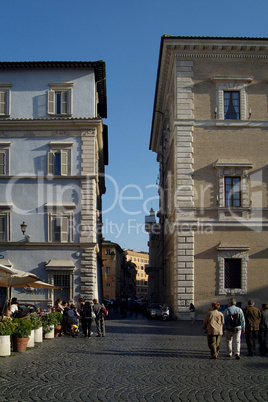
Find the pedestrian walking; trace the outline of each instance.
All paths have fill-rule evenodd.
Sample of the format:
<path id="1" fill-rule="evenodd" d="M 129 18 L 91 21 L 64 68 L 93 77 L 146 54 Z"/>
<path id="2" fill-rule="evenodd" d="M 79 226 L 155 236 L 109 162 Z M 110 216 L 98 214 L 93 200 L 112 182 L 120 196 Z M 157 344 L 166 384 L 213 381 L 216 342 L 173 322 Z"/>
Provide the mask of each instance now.
<path id="1" fill-rule="evenodd" d="M 103 306 L 99 303 L 97 299 L 93 299 L 93 311 L 96 317 L 95 318 L 96 327 L 97 331 L 97 337 L 104 337 L 105 335 L 105 324 L 102 309 Z"/>
<path id="2" fill-rule="evenodd" d="M 92 313 L 92 307 L 90 303 L 90 302 L 86 301 L 83 309 L 81 312 L 81 320 L 83 333 L 84 337 L 91 338 L 91 325 L 93 320 Z"/>
<path id="3" fill-rule="evenodd" d="M 248 350 L 248 356 L 254 356 L 256 352 L 256 342 L 258 335 L 260 319 L 261 319 L 261 314 L 260 310 L 255 307 L 254 306 L 254 302 L 253 300 L 249 300 L 247 306 L 247 307 L 244 312 L 245 320 L 246 325 L 245 330 L 246 341 Z"/>
<path id="4" fill-rule="evenodd" d="M 206 315 L 203 322 L 203 327 L 207 335 L 207 339 L 209 348 L 211 352 L 211 359 L 215 359 L 218 357 L 219 353 L 221 337 L 223 333 L 224 317 L 222 313 L 218 311 L 221 305 L 217 302 L 212 302 L 210 310 Z"/>
<path id="5" fill-rule="evenodd" d="M 264 355 L 268 353 L 267 341 L 268 329 L 268 304 L 262 304 L 261 309 L 261 318 L 260 322 L 258 335 L 259 345 L 259 352 Z"/>
<path id="6" fill-rule="evenodd" d="M 68 332 L 68 315 L 69 307 L 67 302 L 65 301 L 64 300 L 62 304 L 63 308 L 63 333 L 65 336 Z"/>
<path id="7" fill-rule="evenodd" d="M 191 303 L 189 308 L 190 312 L 190 318 L 193 325 L 195 321 L 195 305 L 194 307 L 193 303 Z"/>
<path id="8" fill-rule="evenodd" d="M 241 339 L 241 333 L 245 333 L 245 320 L 243 312 L 241 308 L 237 307 L 235 298 L 232 298 L 227 301 L 228 308 L 224 310 L 225 331 L 225 341 L 227 357 L 232 357 L 232 346 L 234 349 L 234 354 L 236 359 L 240 359 Z"/>

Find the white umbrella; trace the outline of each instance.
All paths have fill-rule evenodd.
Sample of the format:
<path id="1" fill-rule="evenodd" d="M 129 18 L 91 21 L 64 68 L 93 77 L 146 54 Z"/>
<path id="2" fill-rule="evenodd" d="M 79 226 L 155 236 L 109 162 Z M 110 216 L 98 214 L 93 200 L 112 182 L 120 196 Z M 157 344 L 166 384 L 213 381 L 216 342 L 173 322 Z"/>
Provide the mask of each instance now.
<path id="1" fill-rule="evenodd" d="M 9 288 L 12 287 L 25 286 L 26 284 L 38 281 L 40 278 L 34 274 L 28 272 L 5 266 L 1 264 L 0 265 L 0 286 Z"/>
<path id="2" fill-rule="evenodd" d="M 11 288 L 14 287 L 23 287 L 26 285 L 40 280 L 40 278 L 34 274 L 28 272 L 5 266 L 5 265 L 0 264 L 0 286 L 3 287 L 7 287 L 9 290 L 8 295 L 11 301 Z"/>

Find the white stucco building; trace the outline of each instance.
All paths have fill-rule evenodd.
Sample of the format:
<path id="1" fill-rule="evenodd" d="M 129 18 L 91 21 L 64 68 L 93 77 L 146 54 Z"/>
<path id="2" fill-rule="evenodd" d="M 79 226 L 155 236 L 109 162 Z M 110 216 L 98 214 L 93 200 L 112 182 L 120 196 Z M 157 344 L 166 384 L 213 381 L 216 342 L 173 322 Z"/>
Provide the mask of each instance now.
<path id="1" fill-rule="evenodd" d="M 33 296 L 29 290 L 19 288 L 11 291 L 19 300 L 36 302 L 42 307 L 53 304 L 57 296 L 69 302 L 84 296 L 90 300 L 94 297 L 102 298 L 101 261 L 101 226 L 102 196 L 105 192 L 104 168 L 108 163 L 108 145 L 107 126 L 102 123 L 107 116 L 106 83 L 105 63 L 101 61 L 95 62 L 0 62 L 0 247 L 1 263 L 15 268 L 33 272 L 43 280 L 59 286 L 62 290 L 49 291 L 43 290 L 36 290 Z M 24 236 L 20 226 L 24 222 L 28 225 Z M 2 287 L 1 291 L 3 303 L 5 291 Z"/>

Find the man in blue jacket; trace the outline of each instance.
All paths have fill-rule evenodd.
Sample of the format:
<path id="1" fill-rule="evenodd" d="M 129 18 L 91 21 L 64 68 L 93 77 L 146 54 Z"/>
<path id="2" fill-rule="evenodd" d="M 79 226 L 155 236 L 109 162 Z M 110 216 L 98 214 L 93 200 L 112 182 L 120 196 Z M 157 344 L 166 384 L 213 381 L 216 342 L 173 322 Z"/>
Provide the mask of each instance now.
<path id="1" fill-rule="evenodd" d="M 241 337 L 241 333 L 245 331 L 245 320 L 243 310 L 235 305 L 237 301 L 232 298 L 228 300 L 228 308 L 224 312 L 225 330 L 226 330 L 225 334 L 225 338 L 227 357 L 232 357 L 232 344 L 234 348 L 234 354 L 236 357 L 236 359 L 240 359 Z M 237 320 L 241 322 L 237 322 L 238 325 L 234 326 L 233 318 L 239 319 Z"/>

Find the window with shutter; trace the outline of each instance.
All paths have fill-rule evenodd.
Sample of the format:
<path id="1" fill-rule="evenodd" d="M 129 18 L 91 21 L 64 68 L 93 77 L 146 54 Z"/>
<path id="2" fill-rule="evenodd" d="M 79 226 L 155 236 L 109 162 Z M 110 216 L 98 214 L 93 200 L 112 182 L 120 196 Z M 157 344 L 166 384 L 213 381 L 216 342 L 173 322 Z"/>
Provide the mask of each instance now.
<path id="1" fill-rule="evenodd" d="M 71 150 L 69 149 L 64 150 L 62 149 L 51 149 L 48 153 L 47 163 L 48 169 L 48 174 L 58 175 L 62 175 L 66 176 L 71 174 Z"/>
<path id="2" fill-rule="evenodd" d="M 68 173 L 68 153 L 65 151 L 61 151 L 61 175 L 67 175 Z"/>
<path id="3" fill-rule="evenodd" d="M 10 89 L 12 85 L 13 84 L 7 83 L 0 83 L 0 116 L 10 116 Z"/>
<path id="4" fill-rule="evenodd" d="M 55 91 L 51 90 L 49 91 L 48 92 L 48 114 L 55 114 Z"/>
<path id="5" fill-rule="evenodd" d="M 1 151 L 0 152 L 0 175 L 5 175 L 6 173 L 6 153 Z"/>
<path id="6" fill-rule="evenodd" d="M 72 114 L 72 91 L 73 83 L 49 83 L 51 90 L 48 91 L 48 114 L 51 115 L 59 116 L 63 115 L 64 116 Z"/>
<path id="7" fill-rule="evenodd" d="M 73 241 L 73 237 L 71 228 L 72 222 L 72 218 L 71 214 L 62 214 L 58 215 L 51 215 L 50 218 L 51 224 L 49 224 L 49 241 L 56 242 L 68 242 Z"/>
<path id="8" fill-rule="evenodd" d="M 0 241 L 6 241 L 7 239 L 7 216 L 5 215 L 0 215 Z"/>
<path id="9" fill-rule="evenodd" d="M 6 115 L 6 91 L 0 91 L 0 115 Z"/>
<path id="10" fill-rule="evenodd" d="M 64 217 L 64 215 L 61 219 L 61 242 L 68 242 L 68 238 L 69 238 L 68 234 L 69 230 L 68 231 L 69 225 L 69 221 L 68 217 Z"/>

